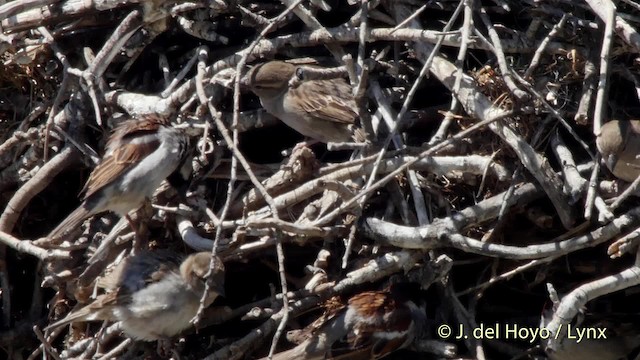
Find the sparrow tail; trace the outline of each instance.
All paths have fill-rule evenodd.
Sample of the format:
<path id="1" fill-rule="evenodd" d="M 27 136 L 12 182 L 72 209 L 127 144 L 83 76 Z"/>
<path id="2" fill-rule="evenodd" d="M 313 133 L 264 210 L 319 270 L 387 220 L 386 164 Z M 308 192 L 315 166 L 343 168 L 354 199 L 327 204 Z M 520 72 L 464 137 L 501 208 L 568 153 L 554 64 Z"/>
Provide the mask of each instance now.
<path id="1" fill-rule="evenodd" d="M 61 240 L 71 232 L 81 225 L 82 222 L 93 214 L 93 213 L 88 210 L 85 203 L 84 203 L 75 210 L 53 230 L 49 234 L 47 237 L 55 242 Z"/>
<path id="2" fill-rule="evenodd" d="M 51 324 L 45 328 L 45 332 L 73 323 L 74 322 L 85 321 L 106 320 L 106 315 L 102 311 L 90 308 L 90 305 L 81 309 L 70 314 L 64 318 Z"/>
<path id="3" fill-rule="evenodd" d="M 273 355 L 271 360 L 321 360 L 325 359 L 325 354 L 321 351 L 315 350 L 311 352 L 308 351 L 308 341 L 306 341 L 293 348 Z M 263 358 L 258 360 L 267 360 L 268 356 Z"/>

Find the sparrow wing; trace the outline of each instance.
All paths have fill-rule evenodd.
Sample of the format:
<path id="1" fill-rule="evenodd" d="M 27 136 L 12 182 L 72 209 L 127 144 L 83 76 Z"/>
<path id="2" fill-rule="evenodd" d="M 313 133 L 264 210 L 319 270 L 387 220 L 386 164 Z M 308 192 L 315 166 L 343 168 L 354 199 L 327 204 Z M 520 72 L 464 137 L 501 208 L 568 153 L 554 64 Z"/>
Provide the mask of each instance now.
<path id="1" fill-rule="evenodd" d="M 312 116 L 320 120 L 329 121 L 345 124 L 354 124 L 356 120 L 359 116 L 356 104 L 351 93 L 351 87 L 342 79 L 332 79 L 334 80 L 310 81 L 302 82 L 298 87 L 291 89 L 292 95 L 298 102 L 299 107 Z"/>
<path id="2" fill-rule="evenodd" d="M 177 272 L 182 257 L 168 250 L 158 250 L 156 251 L 144 251 L 136 255 L 127 258 L 123 261 L 109 274 L 99 281 L 99 285 L 113 291 L 98 296 L 92 303 L 72 312 L 66 317 L 48 326 L 47 329 L 53 329 L 73 322 L 101 320 L 115 320 L 114 310 L 119 306 L 130 303 L 135 292 L 140 290 L 152 283 L 157 282 L 164 278 L 168 272 Z"/>
<path id="3" fill-rule="evenodd" d="M 115 128 L 106 145 L 107 153 L 109 153 L 121 147 L 123 142 L 129 142 L 134 140 L 135 138 L 150 134 L 157 132 L 160 127 L 169 125 L 169 121 L 154 114 L 149 114 L 139 119 L 131 119 L 123 122 Z"/>
<path id="4" fill-rule="evenodd" d="M 144 251 L 128 258 L 115 270 L 113 274 L 117 279 L 118 294 L 119 302 L 125 301 L 126 302 L 129 296 L 153 283 L 160 281 L 170 272 L 177 272 L 181 262 L 181 256 L 167 250 L 159 250 L 155 251 Z"/>
<path id="5" fill-rule="evenodd" d="M 83 200 L 85 200 L 106 186 L 114 181 L 125 172 L 137 164 L 142 159 L 150 154 L 158 148 L 161 143 L 157 140 L 153 140 L 145 143 L 136 143 L 126 144 L 119 148 L 114 150 L 112 154 L 104 158 L 91 174 L 83 190 L 85 193 Z"/>
<path id="6" fill-rule="evenodd" d="M 82 191 L 85 193 L 83 200 L 85 200 L 107 185 L 118 179 L 121 175 L 134 166 L 141 160 L 157 149 L 160 145 L 158 138 L 153 136 L 161 126 L 166 126 L 169 120 L 150 115 L 142 119 L 132 119 L 124 122 L 117 127 L 107 142 L 105 155 L 100 163 L 92 172 Z"/>
<path id="7" fill-rule="evenodd" d="M 347 307 L 344 300 L 339 296 L 335 296 L 325 301 L 320 307 L 324 308 L 324 312 L 315 320 L 310 324 L 304 328 L 299 330 L 294 334 L 293 339 L 289 339 L 292 334 L 287 334 L 288 339 L 292 342 L 299 344 L 311 338 L 315 335 L 324 330 L 323 327 L 340 314 L 342 310 Z"/>

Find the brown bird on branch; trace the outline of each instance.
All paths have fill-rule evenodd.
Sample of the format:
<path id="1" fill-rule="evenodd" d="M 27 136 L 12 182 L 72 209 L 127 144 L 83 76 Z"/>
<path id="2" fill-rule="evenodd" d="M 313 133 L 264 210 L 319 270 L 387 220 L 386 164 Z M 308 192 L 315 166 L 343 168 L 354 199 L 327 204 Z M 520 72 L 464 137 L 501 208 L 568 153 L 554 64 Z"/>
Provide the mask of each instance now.
<path id="1" fill-rule="evenodd" d="M 271 61 L 254 66 L 240 81 L 259 97 L 262 105 L 266 111 L 283 121 L 287 125 L 303 135 L 321 142 L 337 142 L 364 141 L 364 135 L 361 129 L 356 126 L 356 121 L 359 117 L 357 105 L 353 96 L 351 87 L 343 78 L 337 78 L 325 80 L 304 80 L 304 72 L 301 67 L 282 61 Z M 295 75 L 299 81 L 291 82 Z"/>
<path id="2" fill-rule="evenodd" d="M 379 359 L 395 351 L 409 346 L 421 336 L 426 318 L 424 310 L 420 309 L 412 299 L 419 290 L 417 284 L 411 283 L 395 283 L 384 291 L 373 291 L 361 293 L 350 298 L 347 303 L 330 309 L 327 313 L 307 329 L 311 333 L 308 338 L 294 348 L 274 355 L 272 360 L 296 359 L 300 360 L 323 359 Z"/>
<path id="3" fill-rule="evenodd" d="M 187 136 L 171 126 L 168 120 L 155 116 L 148 115 L 140 119 L 131 119 L 124 122 L 115 129 L 107 142 L 106 151 L 100 162 L 90 175 L 83 189 L 84 194 L 82 204 L 55 228 L 47 237 L 56 242 L 78 227 L 85 219 L 105 211 L 113 211 L 126 218 L 131 224 L 128 213 L 142 205 L 146 198 L 150 198 L 163 180 L 170 176 L 177 179 L 181 176 L 186 179 L 189 174 L 184 173 L 188 170 L 184 165 L 179 169 L 180 164 L 191 165 L 184 162 L 188 144 Z M 171 174 L 179 170 L 175 175 Z"/>
<path id="4" fill-rule="evenodd" d="M 170 251 L 146 251 L 130 257 L 121 262 L 113 272 L 99 283 L 112 292 L 98 296 L 92 303 L 70 314 L 65 318 L 48 326 L 46 330 L 54 329 L 74 322 L 104 320 L 120 322 L 122 329 L 127 336 L 139 340 L 152 341 L 174 336 L 190 326 L 192 318 L 196 315 L 205 287 L 205 276 L 209 269 L 211 254 L 207 252 L 195 253 L 183 259 Z M 224 264 L 216 256 L 213 260 L 212 283 L 206 296 L 204 306 L 208 306 L 219 296 L 224 296 Z"/>
<path id="5" fill-rule="evenodd" d="M 608 169 L 619 179 L 629 182 L 633 182 L 640 174 L 640 133 L 640 120 L 621 121 L 617 120 L 612 120 L 601 126 L 601 132 L 596 139 L 596 145 Z"/>

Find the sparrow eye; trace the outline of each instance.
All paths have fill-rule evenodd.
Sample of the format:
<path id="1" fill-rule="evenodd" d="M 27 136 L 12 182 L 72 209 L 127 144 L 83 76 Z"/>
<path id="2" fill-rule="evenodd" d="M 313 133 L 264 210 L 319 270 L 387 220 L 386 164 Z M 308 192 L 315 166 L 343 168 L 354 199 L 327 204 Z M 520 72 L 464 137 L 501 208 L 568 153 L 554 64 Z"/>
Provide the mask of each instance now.
<path id="1" fill-rule="evenodd" d="M 304 80 L 304 70 L 301 68 L 297 68 L 295 74 L 297 78 L 297 79 L 301 81 Z"/>

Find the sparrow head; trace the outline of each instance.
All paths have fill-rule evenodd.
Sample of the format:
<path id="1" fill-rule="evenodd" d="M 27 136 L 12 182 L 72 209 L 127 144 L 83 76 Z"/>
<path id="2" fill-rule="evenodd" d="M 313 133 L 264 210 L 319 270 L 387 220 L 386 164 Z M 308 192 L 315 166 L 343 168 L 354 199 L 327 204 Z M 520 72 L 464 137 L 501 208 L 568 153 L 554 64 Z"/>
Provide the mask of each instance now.
<path id="1" fill-rule="evenodd" d="M 240 83 L 244 84 L 258 96 L 262 99 L 270 99 L 276 97 L 287 90 L 289 82 L 296 70 L 296 66 L 282 61 L 271 61 L 254 66 L 242 79 Z"/>
<path id="2" fill-rule="evenodd" d="M 596 139 L 596 143 L 598 150 L 601 154 L 606 166 L 610 169 L 614 169 L 619 154 L 624 148 L 629 130 L 628 122 L 624 121 L 613 120 L 606 123 L 602 126 Z"/>
<path id="3" fill-rule="evenodd" d="M 211 279 L 208 297 L 207 305 L 212 303 L 217 297 L 225 295 L 224 284 L 225 270 L 224 265 L 221 259 L 215 256 L 211 259 L 211 252 L 200 252 L 189 256 L 182 262 L 180 269 L 180 274 L 191 287 L 199 291 L 203 291 L 205 287 L 206 276 L 209 270 L 210 261 L 214 261 L 211 274 Z"/>
<path id="4" fill-rule="evenodd" d="M 599 151 L 604 157 L 610 154 L 616 154 L 624 148 L 629 129 L 628 122 L 624 121 L 613 120 L 604 124 L 601 128 L 596 140 L 596 144 Z"/>

